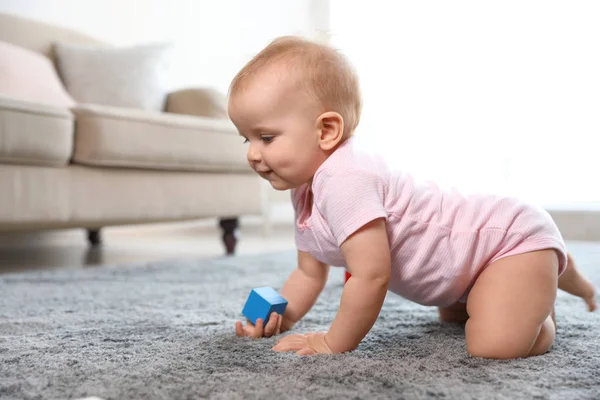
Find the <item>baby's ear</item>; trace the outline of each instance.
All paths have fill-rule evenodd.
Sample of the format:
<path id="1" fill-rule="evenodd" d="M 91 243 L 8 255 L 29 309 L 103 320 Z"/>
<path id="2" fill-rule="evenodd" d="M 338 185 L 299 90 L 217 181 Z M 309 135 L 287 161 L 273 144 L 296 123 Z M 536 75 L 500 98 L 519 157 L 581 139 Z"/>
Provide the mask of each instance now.
<path id="1" fill-rule="evenodd" d="M 344 123 L 342 116 L 336 112 L 325 112 L 318 117 L 317 124 L 320 134 L 320 146 L 323 150 L 328 151 L 334 149 L 341 141 L 343 137 Z"/>

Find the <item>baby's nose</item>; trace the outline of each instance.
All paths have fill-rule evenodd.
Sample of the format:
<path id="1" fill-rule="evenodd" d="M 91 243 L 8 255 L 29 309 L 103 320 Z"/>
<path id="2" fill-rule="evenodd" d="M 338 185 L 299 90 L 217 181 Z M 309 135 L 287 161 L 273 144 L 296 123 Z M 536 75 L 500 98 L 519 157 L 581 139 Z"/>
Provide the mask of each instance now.
<path id="1" fill-rule="evenodd" d="M 250 146 L 247 153 L 247 158 L 250 163 L 260 162 L 261 158 L 260 153 L 254 146 L 250 145 Z"/>

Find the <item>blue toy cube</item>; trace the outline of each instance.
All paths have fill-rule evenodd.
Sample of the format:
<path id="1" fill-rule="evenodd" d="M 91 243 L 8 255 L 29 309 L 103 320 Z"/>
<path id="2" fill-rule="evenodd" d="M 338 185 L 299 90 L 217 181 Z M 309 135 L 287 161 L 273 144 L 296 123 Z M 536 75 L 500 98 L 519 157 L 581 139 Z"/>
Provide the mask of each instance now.
<path id="1" fill-rule="evenodd" d="M 277 291 L 270 287 L 253 288 L 250 293 L 242 312 L 253 324 L 256 324 L 256 320 L 259 318 L 263 319 L 265 325 L 266 325 L 273 311 L 283 315 L 288 303 Z"/>

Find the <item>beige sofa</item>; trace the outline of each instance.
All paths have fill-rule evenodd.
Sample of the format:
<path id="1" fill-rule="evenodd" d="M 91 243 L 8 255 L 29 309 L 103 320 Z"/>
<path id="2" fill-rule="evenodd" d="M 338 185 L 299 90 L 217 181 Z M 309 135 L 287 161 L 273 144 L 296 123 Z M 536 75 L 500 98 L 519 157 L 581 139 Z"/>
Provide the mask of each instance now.
<path id="1" fill-rule="evenodd" d="M 100 229 L 108 226 L 219 217 L 227 253 L 234 253 L 238 216 L 261 213 L 261 188 L 259 178 L 250 171 L 245 158 L 245 147 L 225 114 L 223 97 L 211 90 L 189 89 L 169 94 L 164 113 L 80 103 L 71 110 L 0 97 L 0 232 L 70 228 L 87 228 L 90 242 L 94 245 L 100 243 Z M 43 53 L 53 59 L 53 42 L 99 43 L 93 39 L 74 31 L 6 14 L 0 14 L 0 40 Z"/>

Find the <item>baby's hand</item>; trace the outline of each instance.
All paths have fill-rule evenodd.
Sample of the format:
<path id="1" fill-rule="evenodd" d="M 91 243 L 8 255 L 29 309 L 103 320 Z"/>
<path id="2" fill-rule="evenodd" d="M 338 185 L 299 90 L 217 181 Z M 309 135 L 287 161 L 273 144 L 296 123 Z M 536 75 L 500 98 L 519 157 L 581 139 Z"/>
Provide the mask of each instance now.
<path id="1" fill-rule="evenodd" d="M 279 352 L 283 352 L 294 351 L 298 355 L 332 354 L 333 352 L 325 340 L 325 336 L 326 332 L 318 332 L 320 333 L 297 334 L 289 335 L 279 340 L 272 349 Z"/>
<path id="2" fill-rule="evenodd" d="M 281 325 L 284 318 L 279 314 L 273 312 L 266 326 L 263 327 L 263 319 L 258 318 L 255 326 L 248 319 L 245 326 L 239 321 L 236 322 L 236 336 L 248 336 L 253 338 L 270 337 L 279 334 L 281 330 Z"/>

